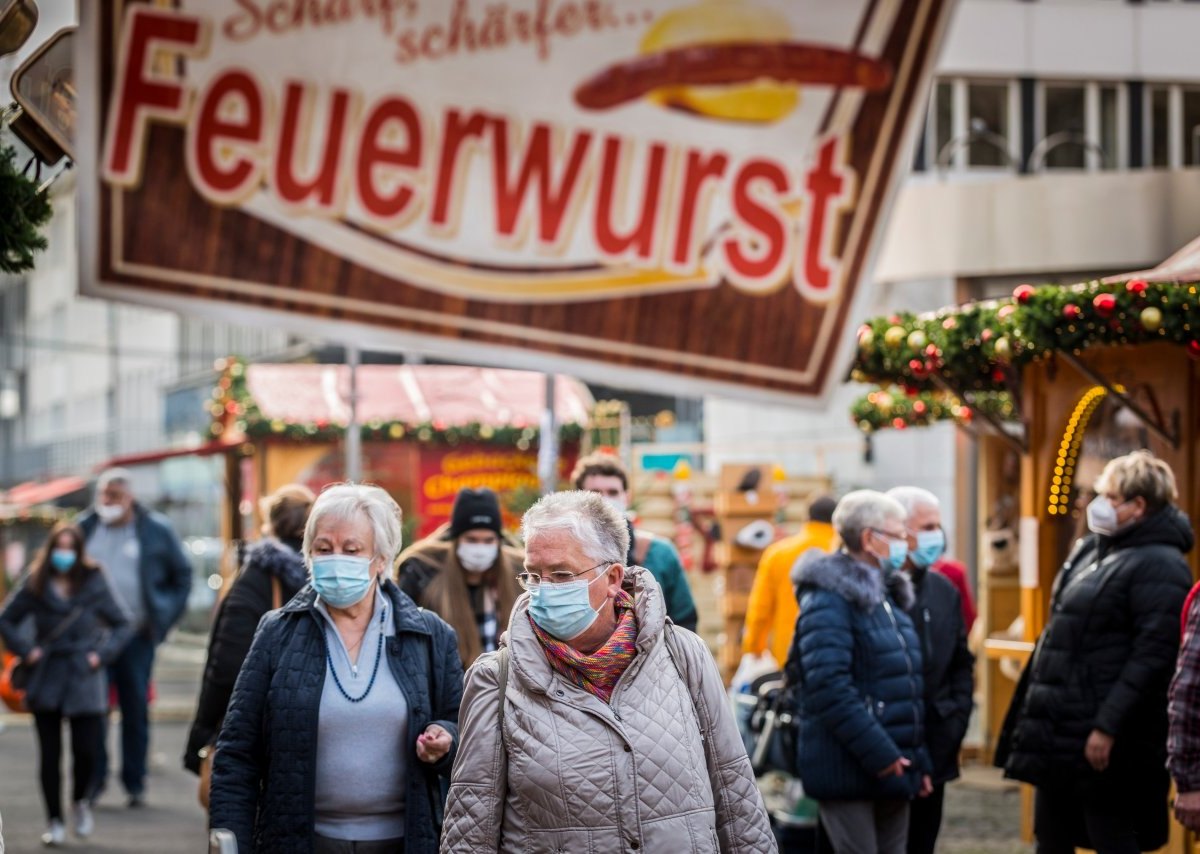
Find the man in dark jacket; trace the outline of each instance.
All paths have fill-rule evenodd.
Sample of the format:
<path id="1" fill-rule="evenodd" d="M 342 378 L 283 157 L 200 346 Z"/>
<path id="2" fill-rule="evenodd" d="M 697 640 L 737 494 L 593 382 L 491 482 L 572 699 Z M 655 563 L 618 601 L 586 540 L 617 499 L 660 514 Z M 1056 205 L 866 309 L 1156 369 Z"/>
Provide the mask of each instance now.
<path id="1" fill-rule="evenodd" d="M 122 761 L 121 777 L 132 807 L 143 805 L 145 794 L 146 760 L 149 740 L 148 691 L 156 647 L 184 614 L 192 582 L 192 568 L 179 540 L 166 518 L 135 502 L 129 472 L 122 469 L 109 469 L 98 479 L 95 506 L 80 518 L 79 525 L 87 539 L 87 552 L 104 568 L 117 595 L 131 615 L 136 633 L 109 670 L 109 682 L 115 686 L 121 711 Z M 98 797 L 108 778 L 108 758 L 105 739 L 100 748 L 92 799 Z"/>
<path id="2" fill-rule="evenodd" d="M 908 557 L 904 566 L 913 584 L 915 599 L 908 611 L 913 620 L 920 644 L 924 666 L 925 741 L 932 765 L 933 792 L 928 797 L 914 800 L 910 812 L 908 854 L 933 854 L 940 828 L 946 783 L 959 777 L 958 756 L 973 706 L 974 657 L 969 650 L 960 594 L 951 581 L 931 568 L 943 555 L 946 543 L 937 496 L 926 490 L 909 486 L 891 489 L 887 494 L 898 501 L 907 511 Z"/>
<path id="3" fill-rule="evenodd" d="M 800 616 L 786 668 L 789 683 L 796 686 L 800 699 L 798 771 L 806 793 L 819 802 L 820 818 L 836 852 L 872 851 L 881 854 L 902 854 L 906 849 L 910 799 L 928 796 L 932 789 L 923 731 L 923 670 L 919 640 L 906 610 L 912 603 L 911 583 L 901 570 L 907 554 L 904 510 L 896 501 L 878 492 L 863 490 L 848 494 L 839 503 L 832 522 L 846 550 L 805 563 L 799 573 Z"/>
<path id="4" fill-rule="evenodd" d="M 1167 694 L 1179 644 L 1179 614 L 1192 580 L 1184 555 L 1195 543 L 1188 517 L 1173 504 L 1177 494 L 1172 471 L 1147 451 L 1139 451 L 1109 462 L 1096 483 L 1097 498 L 1087 508 L 1089 535 L 1079 542 L 1054 581 L 1048 620 L 1010 708 L 995 755 L 1007 776 L 1035 785 L 1035 832 L 1041 854 L 1067 854 L 1079 846 L 1104 854 L 1130 854 L 1161 848 L 1168 840 Z"/>

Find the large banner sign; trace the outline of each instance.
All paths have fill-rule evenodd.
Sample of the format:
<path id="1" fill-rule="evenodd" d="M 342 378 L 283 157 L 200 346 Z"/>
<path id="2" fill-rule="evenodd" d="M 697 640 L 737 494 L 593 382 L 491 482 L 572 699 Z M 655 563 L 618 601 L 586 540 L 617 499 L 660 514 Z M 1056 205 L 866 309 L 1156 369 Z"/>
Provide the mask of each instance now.
<path id="1" fill-rule="evenodd" d="M 82 292 L 101 295 L 313 331 L 318 317 L 363 342 L 407 346 L 463 360 L 572 371 L 601 380 L 663 389 L 819 396 L 837 376 L 842 333 L 911 143 L 910 133 L 951 0 L 178 0 L 172 3 L 92 0 L 82 4 L 80 123 Z"/>

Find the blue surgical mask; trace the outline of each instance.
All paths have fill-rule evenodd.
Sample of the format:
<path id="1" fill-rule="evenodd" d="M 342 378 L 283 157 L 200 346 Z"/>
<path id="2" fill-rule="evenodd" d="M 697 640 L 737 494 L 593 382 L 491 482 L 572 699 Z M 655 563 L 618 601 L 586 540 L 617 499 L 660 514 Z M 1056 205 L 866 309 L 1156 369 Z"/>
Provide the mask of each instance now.
<path id="1" fill-rule="evenodd" d="M 367 557 L 339 554 L 331 554 L 311 557 L 312 584 L 319 597 L 330 606 L 344 608 L 358 603 L 368 594 L 372 581 L 370 569 L 371 560 Z"/>
<path id="2" fill-rule="evenodd" d="M 596 579 L 583 580 L 554 584 L 544 582 L 530 590 L 530 614 L 538 626 L 557 639 L 567 641 L 587 631 L 599 616 L 599 611 L 590 606 L 590 586 Z"/>
<path id="3" fill-rule="evenodd" d="M 946 542 L 944 532 L 940 528 L 933 530 L 924 530 L 916 533 L 916 549 L 909 552 L 908 557 L 916 567 L 927 568 L 937 561 L 945 552 Z"/>
<path id="4" fill-rule="evenodd" d="M 54 549 L 50 555 L 50 563 L 55 570 L 60 573 L 65 573 L 71 570 L 75 566 L 77 559 L 75 551 L 71 549 Z"/>
<path id="5" fill-rule="evenodd" d="M 880 568 L 886 575 L 900 570 L 908 556 L 908 547 L 906 539 L 896 539 L 876 529 L 871 529 L 876 537 L 888 543 L 889 553 L 886 557 L 875 556 Z"/>

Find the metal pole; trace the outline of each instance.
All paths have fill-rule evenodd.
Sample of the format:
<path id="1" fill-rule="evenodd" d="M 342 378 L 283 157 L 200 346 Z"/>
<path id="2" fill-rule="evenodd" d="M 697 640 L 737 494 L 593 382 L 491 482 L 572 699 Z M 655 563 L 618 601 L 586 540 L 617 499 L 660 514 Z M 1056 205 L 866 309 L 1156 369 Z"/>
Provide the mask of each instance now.
<path id="1" fill-rule="evenodd" d="M 538 471 L 541 495 L 553 493 L 557 489 L 558 431 L 555 409 L 555 401 L 556 379 L 554 373 L 546 373 L 545 378 L 545 408 L 541 419 L 538 458 Z"/>
<path id="2" fill-rule="evenodd" d="M 347 481 L 358 482 L 362 477 L 361 433 L 358 421 L 358 399 L 357 370 L 360 363 L 360 349 L 354 345 L 347 345 L 345 349 L 346 362 L 349 367 L 349 414 L 346 430 L 345 453 L 346 453 L 345 474 Z"/>
<path id="3" fill-rule="evenodd" d="M 119 414 L 120 358 L 118 337 L 119 323 L 116 303 L 109 301 L 107 307 L 108 369 L 107 423 L 106 452 L 110 459 L 117 456 L 120 452 L 118 437 Z"/>

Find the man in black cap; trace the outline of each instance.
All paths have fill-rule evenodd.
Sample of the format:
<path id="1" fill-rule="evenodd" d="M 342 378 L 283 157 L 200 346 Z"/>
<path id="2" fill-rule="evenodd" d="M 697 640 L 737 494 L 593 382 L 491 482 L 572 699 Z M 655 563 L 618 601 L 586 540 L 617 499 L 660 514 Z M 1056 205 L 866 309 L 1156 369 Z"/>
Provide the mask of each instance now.
<path id="1" fill-rule="evenodd" d="M 414 544 L 400 555 L 397 576 L 399 587 L 418 604 L 436 613 L 456 630 L 462 664 L 467 667 L 482 653 L 496 650 L 498 638 L 505 628 L 514 603 L 520 592 L 515 576 L 523 570 L 523 552 L 503 542 L 500 507 L 496 494 L 491 490 L 465 488 L 456 495 L 450 523 L 442 526 L 425 539 Z"/>

